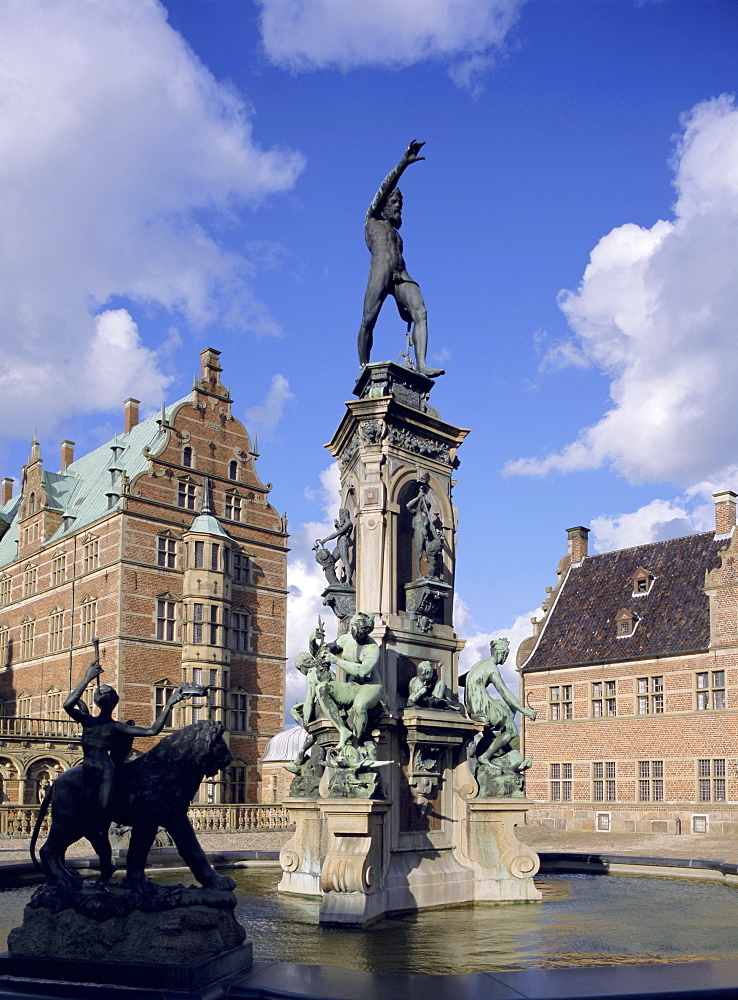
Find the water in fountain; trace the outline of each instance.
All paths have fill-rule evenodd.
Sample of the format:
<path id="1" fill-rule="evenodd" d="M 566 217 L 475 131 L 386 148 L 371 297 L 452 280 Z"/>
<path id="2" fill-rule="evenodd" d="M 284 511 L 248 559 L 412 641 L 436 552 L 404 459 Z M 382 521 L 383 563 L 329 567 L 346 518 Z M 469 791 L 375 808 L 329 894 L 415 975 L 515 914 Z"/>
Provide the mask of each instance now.
<path id="1" fill-rule="evenodd" d="M 536 878 L 546 903 L 469 904 L 436 910 L 428 909 L 411 916 L 386 918 L 364 931 L 318 926 L 318 900 L 276 893 L 280 872 L 272 868 L 246 868 L 229 872 L 238 881 L 238 916 L 254 945 L 254 960 L 334 965 L 370 971 L 438 974 L 467 973 L 546 967 L 738 959 L 738 912 L 735 889 L 721 885 L 686 882 L 673 879 L 635 878 L 589 875 L 561 875 Z M 0 938 L 22 921 L 22 910 L 33 890 L 25 888 L 2 892 Z M 183 875 L 161 875 L 156 881 L 177 882 Z"/>

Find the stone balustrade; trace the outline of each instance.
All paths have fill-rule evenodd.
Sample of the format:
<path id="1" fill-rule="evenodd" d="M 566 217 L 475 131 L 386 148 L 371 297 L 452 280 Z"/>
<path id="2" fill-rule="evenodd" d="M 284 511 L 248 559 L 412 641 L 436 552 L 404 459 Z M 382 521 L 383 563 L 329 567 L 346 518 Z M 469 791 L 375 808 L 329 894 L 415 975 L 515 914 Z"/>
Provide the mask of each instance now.
<path id="1" fill-rule="evenodd" d="M 58 720 L 22 717 L 0 717 L 0 740 L 60 739 L 75 741 L 79 741 L 81 734 L 81 728 L 79 724 L 68 718 Z"/>
<path id="2" fill-rule="evenodd" d="M 207 833 L 274 830 L 287 829 L 290 825 L 288 811 L 280 804 L 192 804 L 189 809 L 188 814 L 196 832 Z"/>
<path id="3" fill-rule="evenodd" d="M 291 825 L 287 811 L 281 804 L 193 804 L 189 810 L 189 816 L 196 832 L 207 833 L 230 833 L 287 829 Z M 0 809 L 0 837 L 19 838 L 30 838 L 40 807 L 36 805 L 2 805 Z M 42 836 L 48 832 L 48 813 L 42 826 Z"/>

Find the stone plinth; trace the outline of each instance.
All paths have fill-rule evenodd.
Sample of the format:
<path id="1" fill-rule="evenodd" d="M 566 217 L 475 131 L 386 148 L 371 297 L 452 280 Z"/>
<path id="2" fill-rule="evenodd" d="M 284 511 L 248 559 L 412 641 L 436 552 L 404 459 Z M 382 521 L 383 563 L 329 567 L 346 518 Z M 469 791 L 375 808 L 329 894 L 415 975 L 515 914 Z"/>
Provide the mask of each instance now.
<path id="1" fill-rule="evenodd" d="M 115 962 L 60 958 L 25 957 L 6 953 L 0 954 L 0 975 L 4 992 L 10 987 L 13 996 L 28 997 L 30 989 L 34 998 L 45 996 L 50 998 L 101 995 L 93 986 L 105 986 L 105 997 L 152 997 L 152 991 L 184 991 L 173 994 L 178 998 L 204 988 L 208 988 L 207 996 L 222 996 L 216 985 L 219 980 L 238 972 L 244 972 L 252 966 L 252 943 L 245 943 L 208 959 L 164 964 L 152 961 Z M 19 980 L 29 980 L 20 986 Z"/>
<path id="2" fill-rule="evenodd" d="M 480 901 L 538 901 L 543 896 L 533 883 L 533 877 L 538 871 L 540 862 L 537 854 L 527 845 L 518 840 L 513 828 L 525 825 L 525 815 L 534 803 L 527 800 L 506 798 L 467 800 L 465 821 L 460 825 L 459 843 L 456 852 L 457 857 L 474 872 L 474 899 Z"/>
<path id="3" fill-rule="evenodd" d="M 337 585 L 329 585 L 322 593 L 323 601 L 324 605 L 330 608 L 336 616 L 343 623 L 353 615 L 356 611 L 356 592 L 354 587 L 343 584 Z"/>
<path id="4" fill-rule="evenodd" d="M 138 962 L 144 956 L 149 963 L 174 964 L 207 960 L 243 944 L 246 930 L 236 921 L 233 911 L 200 905 L 195 905 L 161 912 L 144 912 L 140 910 L 102 920 L 92 918 L 71 908 L 55 912 L 47 907 L 25 907 L 23 924 L 11 930 L 8 939 L 9 952 L 16 957 L 73 959 L 79 961 Z"/>
<path id="5" fill-rule="evenodd" d="M 336 798 L 319 799 L 289 799 L 285 802 L 296 825 L 295 834 L 284 846 L 280 854 L 280 862 L 284 872 L 278 891 L 302 895 L 321 895 L 320 923 L 364 926 L 385 913 L 382 891 L 384 874 L 388 858 L 388 843 L 385 818 L 391 804 L 384 800 Z"/>
<path id="6" fill-rule="evenodd" d="M 327 924 L 366 925 L 387 912 L 384 896 L 384 878 L 389 856 L 388 832 L 385 820 L 391 804 L 387 801 L 360 799 L 327 799 L 321 801 L 325 851 L 320 882 L 323 899 L 320 912 L 320 923 Z"/>
<path id="7" fill-rule="evenodd" d="M 295 833 L 283 846 L 280 852 L 280 862 L 283 872 L 278 891 L 302 895 L 321 895 L 320 878 L 323 858 L 322 849 L 322 825 L 319 798 L 289 798 L 283 803 L 289 810 L 290 821 L 295 823 Z"/>

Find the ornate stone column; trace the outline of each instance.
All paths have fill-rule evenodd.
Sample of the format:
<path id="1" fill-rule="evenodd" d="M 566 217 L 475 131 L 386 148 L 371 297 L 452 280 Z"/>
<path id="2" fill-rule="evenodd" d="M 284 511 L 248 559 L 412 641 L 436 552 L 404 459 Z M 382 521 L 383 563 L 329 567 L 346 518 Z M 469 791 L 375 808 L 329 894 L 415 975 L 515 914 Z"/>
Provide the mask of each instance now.
<path id="1" fill-rule="evenodd" d="M 453 631 L 452 615 L 455 562 L 456 511 L 452 499 L 456 454 L 468 431 L 445 422 L 429 402 L 433 381 L 411 369 L 390 361 L 366 365 L 355 387 L 356 400 L 348 402 L 343 419 L 327 448 L 340 464 L 342 506 L 350 509 L 354 518 L 356 563 L 354 574 L 357 609 L 377 615 L 376 639 L 383 645 L 384 683 L 391 710 L 396 712 L 406 697 L 408 681 L 421 659 L 430 659 L 438 664 L 439 673 L 450 687 L 456 688 L 456 657 L 462 645 Z M 415 571 L 419 556 L 413 530 L 413 512 L 406 507 L 418 492 L 420 482 L 425 484 L 430 521 L 439 538 L 432 564 L 430 555 L 421 552 L 421 577 Z"/>

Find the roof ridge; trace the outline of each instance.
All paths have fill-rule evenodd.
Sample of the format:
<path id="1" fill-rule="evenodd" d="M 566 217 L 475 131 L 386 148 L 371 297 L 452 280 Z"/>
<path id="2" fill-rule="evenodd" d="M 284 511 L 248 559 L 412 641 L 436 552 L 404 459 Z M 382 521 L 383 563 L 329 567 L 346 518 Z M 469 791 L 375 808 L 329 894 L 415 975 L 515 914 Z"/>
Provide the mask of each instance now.
<path id="1" fill-rule="evenodd" d="M 709 535 L 714 539 L 717 533 L 711 530 L 700 532 L 693 532 L 688 534 L 677 536 L 673 538 L 656 540 L 651 542 L 638 543 L 638 545 L 628 546 L 622 548 L 610 549 L 603 552 L 594 553 L 585 557 L 588 559 L 596 558 L 602 556 L 611 555 L 615 553 L 632 551 L 636 549 L 645 548 L 659 545 L 663 545 L 671 542 L 684 541 L 690 539 L 697 539 Z M 583 560 L 575 565 L 580 565 Z M 722 536 L 719 540 L 723 541 Z"/>

